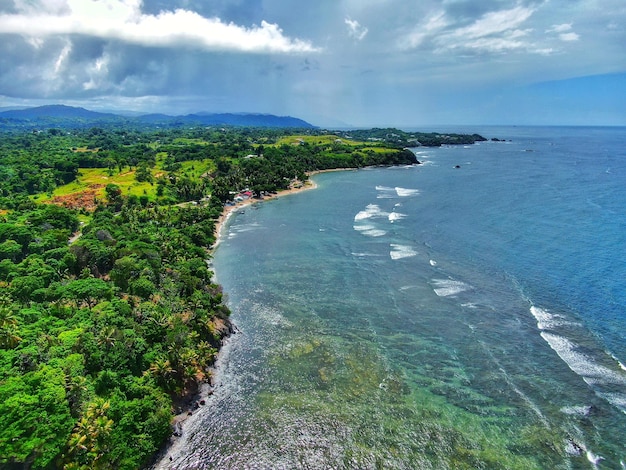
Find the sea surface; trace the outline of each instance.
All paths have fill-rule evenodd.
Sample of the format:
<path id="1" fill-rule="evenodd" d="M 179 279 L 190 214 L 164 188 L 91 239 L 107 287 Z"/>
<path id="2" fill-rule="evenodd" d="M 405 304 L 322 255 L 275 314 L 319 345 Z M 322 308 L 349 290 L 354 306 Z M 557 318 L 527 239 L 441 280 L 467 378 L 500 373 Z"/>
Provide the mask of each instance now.
<path id="1" fill-rule="evenodd" d="M 217 280 L 224 287 L 237 331 L 222 352 L 217 371 L 215 393 L 187 423 L 184 433 L 163 461 L 162 468 L 277 469 L 443 469 L 448 468 L 565 469 L 626 469 L 626 128 L 484 127 L 454 129 L 507 140 L 466 146 L 413 149 L 423 165 L 325 173 L 313 177 L 319 188 L 250 206 L 230 219 L 214 258 Z"/>

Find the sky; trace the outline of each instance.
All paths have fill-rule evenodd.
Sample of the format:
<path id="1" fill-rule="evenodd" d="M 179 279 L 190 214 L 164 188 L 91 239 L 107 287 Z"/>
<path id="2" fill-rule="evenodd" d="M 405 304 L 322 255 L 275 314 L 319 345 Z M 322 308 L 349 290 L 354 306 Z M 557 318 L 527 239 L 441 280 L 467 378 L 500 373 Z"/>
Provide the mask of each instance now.
<path id="1" fill-rule="evenodd" d="M 248 112 L 295 116 L 320 126 L 397 126 L 403 128 L 443 125 L 626 125 L 626 0 L 73 0 L 0 0 L 0 107 L 64 104 L 95 110 L 177 114 L 197 112 Z"/>

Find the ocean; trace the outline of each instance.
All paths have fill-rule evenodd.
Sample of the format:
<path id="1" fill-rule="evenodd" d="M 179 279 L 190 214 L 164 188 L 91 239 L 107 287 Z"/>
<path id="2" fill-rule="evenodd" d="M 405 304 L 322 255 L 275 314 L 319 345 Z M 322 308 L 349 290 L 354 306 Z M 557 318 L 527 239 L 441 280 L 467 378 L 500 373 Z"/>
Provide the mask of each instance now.
<path id="1" fill-rule="evenodd" d="M 217 281 L 223 285 L 237 330 L 223 350 L 218 363 L 214 395 L 187 421 L 184 433 L 163 461 L 162 468 L 349 469 L 439 469 L 452 468 L 561 469 L 626 468 L 626 160 L 626 128 L 538 127 L 484 127 L 453 130 L 504 139 L 467 146 L 413 149 L 422 165 L 324 173 L 313 177 L 319 188 L 247 207 L 230 219 L 214 258 Z"/>

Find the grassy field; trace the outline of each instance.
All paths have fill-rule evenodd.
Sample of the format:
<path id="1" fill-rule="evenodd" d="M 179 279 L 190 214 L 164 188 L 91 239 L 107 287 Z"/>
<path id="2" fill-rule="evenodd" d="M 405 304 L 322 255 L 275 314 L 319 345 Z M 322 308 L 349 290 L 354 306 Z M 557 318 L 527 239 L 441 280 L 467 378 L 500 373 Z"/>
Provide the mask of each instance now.
<path id="1" fill-rule="evenodd" d="M 50 194 L 40 194 L 33 196 L 33 200 L 40 202 L 51 202 L 77 208 L 83 207 L 89 209 L 94 208 L 96 201 L 105 199 L 105 189 L 108 184 L 114 184 L 120 187 L 123 196 L 147 196 L 151 199 L 156 199 L 156 183 L 138 182 L 135 178 L 136 171 L 127 167 L 121 172 L 115 170 L 111 171 L 105 168 L 81 168 L 75 181 L 57 188 Z M 180 176 L 196 179 L 215 170 L 215 166 L 212 160 L 208 160 L 181 162 L 181 167 L 177 173 Z M 169 174 L 162 168 L 167 154 L 159 153 L 156 160 L 156 165 L 151 171 L 155 179 Z"/>
<path id="2" fill-rule="evenodd" d="M 195 161 L 181 162 L 182 168 L 178 173 L 183 176 L 186 176 L 194 178 L 198 178 L 207 173 L 213 172 L 216 168 L 214 162 L 209 159 L 199 161 Z"/>
<path id="3" fill-rule="evenodd" d="M 100 198 L 104 198 L 105 192 L 105 187 L 109 184 L 116 184 L 121 188 L 124 195 L 146 195 L 154 197 L 156 191 L 155 186 L 145 182 L 140 183 L 135 180 L 135 170 L 119 172 L 115 171 L 110 175 L 108 169 L 98 168 L 84 168 L 79 170 L 78 176 L 76 180 L 66 185 L 61 186 L 55 189 L 51 196 L 48 194 L 41 194 L 34 197 L 40 202 L 45 202 L 59 198 L 82 194 L 88 192 L 94 196 Z"/>
<path id="4" fill-rule="evenodd" d="M 311 145 L 331 146 L 336 143 L 340 143 L 343 145 L 347 145 L 359 148 L 359 151 L 365 152 L 370 150 L 377 153 L 384 153 L 389 151 L 390 149 L 383 144 L 379 144 L 370 142 L 342 138 L 336 135 L 321 135 L 317 136 L 301 135 L 297 135 L 293 136 L 289 136 L 279 139 L 274 146 L 287 145 L 299 145 L 302 141 Z"/>
<path id="5" fill-rule="evenodd" d="M 368 143 L 361 141 L 356 141 L 349 139 L 341 138 L 333 134 L 331 135 L 317 135 L 313 136 L 309 135 L 296 135 L 283 137 L 277 141 L 275 145 L 279 146 L 284 144 L 291 145 L 295 145 L 304 142 L 314 145 L 333 145 L 338 138 L 342 144 L 358 146 L 361 145 L 365 145 Z"/>
<path id="6" fill-rule="evenodd" d="M 194 145 L 209 145 L 207 144 L 209 143 L 202 139 L 196 138 L 177 138 L 173 140 L 174 145 L 175 144 Z"/>

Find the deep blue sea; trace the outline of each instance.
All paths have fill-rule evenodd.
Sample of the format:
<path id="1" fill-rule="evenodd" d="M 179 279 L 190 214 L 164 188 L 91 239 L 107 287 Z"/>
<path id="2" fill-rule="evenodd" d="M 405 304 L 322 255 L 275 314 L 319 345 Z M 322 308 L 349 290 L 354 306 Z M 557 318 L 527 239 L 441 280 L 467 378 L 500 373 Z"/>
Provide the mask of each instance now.
<path id="1" fill-rule="evenodd" d="M 414 149 L 422 165 L 324 173 L 313 177 L 319 188 L 251 206 L 230 219 L 214 258 L 217 281 L 223 285 L 238 330 L 221 353 L 213 397 L 189 421 L 184 434 L 170 452 L 172 468 L 329 468 L 440 469 L 451 468 L 626 469 L 626 128 L 484 127 L 448 131 L 471 132 L 507 140 L 466 146 Z"/>

